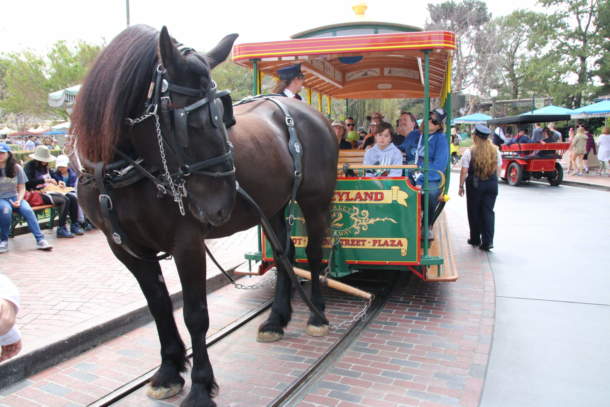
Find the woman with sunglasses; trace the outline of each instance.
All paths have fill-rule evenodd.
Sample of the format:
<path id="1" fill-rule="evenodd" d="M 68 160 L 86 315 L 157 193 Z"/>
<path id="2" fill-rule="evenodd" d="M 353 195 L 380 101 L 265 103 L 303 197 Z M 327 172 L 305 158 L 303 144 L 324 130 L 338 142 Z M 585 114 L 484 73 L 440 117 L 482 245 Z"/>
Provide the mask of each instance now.
<path id="1" fill-rule="evenodd" d="M 438 108 L 430 112 L 429 122 L 428 149 L 429 166 L 428 179 L 428 219 L 429 228 L 427 235 L 429 240 L 433 240 L 432 224 L 434 219 L 440 193 L 440 183 L 442 179 L 441 174 L 445 172 L 449 161 L 449 146 L 446 135 L 444 134 L 443 121 L 446 116 L 445 110 Z M 420 168 L 424 168 L 424 144 L 423 135 L 420 134 L 415 155 L 415 162 Z M 415 180 L 416 185 L 423 188 L 424 183 L 424 176 L 421 172 Z"/>

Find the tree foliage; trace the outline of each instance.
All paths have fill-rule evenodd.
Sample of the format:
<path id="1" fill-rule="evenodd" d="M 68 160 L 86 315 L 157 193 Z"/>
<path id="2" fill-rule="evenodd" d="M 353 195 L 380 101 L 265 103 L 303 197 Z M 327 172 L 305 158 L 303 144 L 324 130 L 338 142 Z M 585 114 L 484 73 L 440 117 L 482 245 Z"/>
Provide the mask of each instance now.
<path id="1" fill-rule="evenodd" d="M 490 21 L 491 17 L 485 2 L 478 0 L 463 0 L 459 2 L 451 0 L 438 4 L 428 4 L 428 9 L 430 16 L 430 20 L 426 25 L 426 29 L 435 30 L 447 30 L 456 33 L 457 47 L 454 58 L 453 87 L 455 91 L 459 92 L 473 85 L 481 76 L 477 72 L 477 68 L 481 55 L 487 51 L 485 38 L 486 34 L 485 26 Z"/>
<path id="2" fill-rule="evenodd" d="M 63 41 L 55 44 L 46 56 L 39 56 L 30 51 L 25 51 L 3 55 L 0 59 L 0 108 L 6 113 L 15 115 L 19 126 L 22 127 L 26 126 L 28 121 L 51 116 L 67 117 L 67 113 L 60 109 L 54 109 L 48 106 L 47 101 L 48 93 L 57 90 L 74 85 L 82 81 L 88 68 L 100 51 L 102 46 L 92 45 L 81 42 L 72 47 Z"/>

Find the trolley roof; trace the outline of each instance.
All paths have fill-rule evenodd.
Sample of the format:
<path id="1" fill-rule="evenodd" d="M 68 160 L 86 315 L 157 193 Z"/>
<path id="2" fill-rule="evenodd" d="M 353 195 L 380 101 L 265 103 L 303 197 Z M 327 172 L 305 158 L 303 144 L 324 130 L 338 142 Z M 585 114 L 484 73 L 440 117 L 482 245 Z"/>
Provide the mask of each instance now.
<path id="1" fill-rule="evenodd" d="M 451 57 L 456 45 L 455 34 L 447 31 L 430 31 L 428 32 L 410 32 L 334 37 L 296 39 L 283 41 L 237 44 L 233 50 L 233 61 L 241 65 L 252 68 L 254 59 L 258 62 L 258 68 L 267 75 L 277 76 L 276 70 L 284 66 L 300 62 L 306 75 L 304 86 L 322 94 L 338 98 L 419 98 L 424 96 L 423 50 L 430 50 L 430 97 L 442 97 L 448 91 L 451 68 Z"/>

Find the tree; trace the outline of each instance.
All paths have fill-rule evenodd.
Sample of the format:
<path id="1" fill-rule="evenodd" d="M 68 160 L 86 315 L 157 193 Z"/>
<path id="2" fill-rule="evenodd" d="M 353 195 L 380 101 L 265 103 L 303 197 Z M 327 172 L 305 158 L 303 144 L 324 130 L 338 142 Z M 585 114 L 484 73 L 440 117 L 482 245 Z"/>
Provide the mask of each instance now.
<path id="1" fill-rule="evenodd" d="M 550 36 L 550 51 L 545 55 L 554 57 L 558 64 L 564 68 L 565 72 L 575 74 L 577 83 L 572 87 L 571 95 L 567 96 L 573 107 L 580 107 L 584 98 L 588 97 L 593 91 L 593 67 L 594 59 L 602 53 L 603 38 L 600 34 L 601 30 L 600 21 L 600 0 L 539 0 L 539 3 L 549 9 L 555 10 L 547 20 L 548 27 L 547 32 Z M 608 1 L 602 0 L 602 4 Z"/>
<path id="2" fill-rule="evenodd" d="M 602 50 L 601 57 L 596 62 L 598 69 L 594 72 L 599 78 L 602 83 L 602 85 L 598 91 L 598 95 L 606 95 L 610 93 L 610 1 L 605 1 L 600 4 L 599 17 L 598 23 L 600 28 L 600 36 L 602 40 Z"/>
<path id="3" fill-rule="evenodd" d="M 250 70 L 231 62 L 226 62 L 216 67 L 212 72 L 212 75 L 217 84 L 220 89 L 227 89 L 231 91 L 231 95 L 234 101 L 239 100 L 247 96 L 252 94 L 252 74 Z"/>
<path id="4" fill-rule="evenodd" d="M 490 21 L 491 17 L 484 2 L 479 0 L 463 0 L 458 3 L 451 0 L 438 4 L 428 4 L 428 9 L 431 21 L 426 24 L 426 29 L 438 29 L 451 31 L 456 34 L 457 46 L 454 57 L 453 88 L 455 92 L 459 92 L 469 87 L 480 77 L 477 73 L 477 52 L 485 42 L 485 25 Z"/>
<path id="5" fill-rule="evenodd" d="M 507 16 L 495 19 L 492 25 L 498 28 L 496 32 L 500 33 L 497 49 L 503 51 L 497 53 L 495 58 L 498 62 L 498 66 L 501 72 L 503 90 L 499 92 L 512 99 L 517 99 L 524 96 L 524 84 L 527 78 L 526 73 L 526 66 L 536 55 L 536 50 L 543 49 L 548 43 L 548 35 L 543 31 L 547 28 L 546 15 L 525 10 L 517 10 Z"/>
<path id="6" fill-rule="evenodd" d="M 39 56 L 30 51 L 7 54 L 0 59 L 0 108 L 6 113 L 16 115 L 17 125 L 23 129 L 31 121 L 45 117 L 53 116 L 67 118 L 67 113 L 61 109 L 54 109 L 48 106 L 47 101 L 49 92 L 61 89 L 81 82 L 86 74 L 87 69 L 101 50 L 101 46 L 87 44 L 80 41 L 76 46 L 72 47 L 61 41 L 56 43 L 46 57 Z"/>

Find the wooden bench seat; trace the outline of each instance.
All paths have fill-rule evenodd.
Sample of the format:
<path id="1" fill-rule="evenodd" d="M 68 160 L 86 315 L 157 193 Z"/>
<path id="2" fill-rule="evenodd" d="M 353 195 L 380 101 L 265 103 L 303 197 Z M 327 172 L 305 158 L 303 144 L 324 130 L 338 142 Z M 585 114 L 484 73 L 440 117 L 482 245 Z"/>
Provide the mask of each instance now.
<path id="1" fill-rule="evenodd" d="M 53 227 L 54 221 L 57 216 L 56 209 L 55 205 L 40 205 L 32 207 L 32 208 L 40 225 L 40 229 L 52 229 Z M 9 236 L 14 237 L 16 233 L 18 225 L 22 224 L 26 224 L 26 226 L 18 229 L 29 231 L 25 220 L 18 212 L 14 211 L 13 212 L 11 225 L 9 229 Z M 43 216 L 48 209 L 49 211 L 49 219 L 42 218 L 42 214 Z"/>

